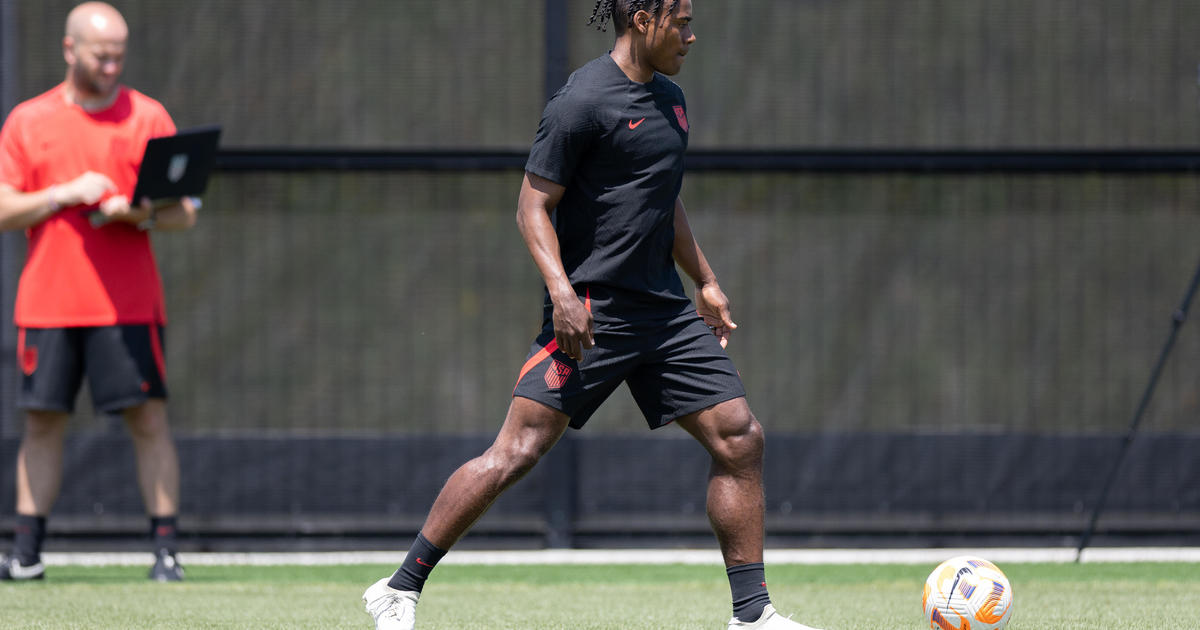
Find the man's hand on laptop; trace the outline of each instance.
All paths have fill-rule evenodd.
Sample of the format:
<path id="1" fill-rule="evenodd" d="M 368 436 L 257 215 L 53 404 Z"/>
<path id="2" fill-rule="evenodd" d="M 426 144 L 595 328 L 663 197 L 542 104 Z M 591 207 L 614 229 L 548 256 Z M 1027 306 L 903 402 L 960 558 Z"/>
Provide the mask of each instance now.
<path id="1" fill-rule="evenodd" d="M 53 186 L 51 193 L 51 201 L 57 207 L 64 208 L 79 205 L 89 206 L 98 203 L 106 194 L 116 190 L 116 186 L 109 177 L 97 172 L 88 171 L 66 183 Z"/>
<path id="2" fill-rule="evenodd" d="M 138 225 L 148 220 L 153 216 L 154 210 L 153 203 L 147 198 L 143 198 L 141 204 L 134 206 L 130 204 L 128 199 L 123 195 L 113 195 L 99 204 L 99 212 L 92 215 L 91 220 L 92 224 L 97 227 L 110 222 L 119 221 Z"/>

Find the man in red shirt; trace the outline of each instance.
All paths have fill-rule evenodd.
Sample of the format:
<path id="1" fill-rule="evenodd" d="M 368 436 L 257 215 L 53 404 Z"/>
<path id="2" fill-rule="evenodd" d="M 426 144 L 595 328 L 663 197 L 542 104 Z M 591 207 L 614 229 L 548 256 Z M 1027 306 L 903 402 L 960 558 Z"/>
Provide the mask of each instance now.
<path id="1" fill-rule="evenodd" d="M 14 318 L 18 331 L 18 362 L 23 378 L 17 404 L 25 411 L 25 431 L 18 455 L 16 480 L 17 520 L 13 552 L 0 560 L 0 580 L 39 579 L 44 575 L 40 554 L 46 519 L 62 483 L 63 438 L 82 380 L 86 375 L 96 409 L 122 414 L 134 442 L 139 486 L 151 521 L 156 558 L 149 577 L 163 581 L 180 581 L 184 575 L 175 557 L 179 483 L 178 458 L 167 422 L 162 334 L 166 319 L 161 282 L 147 231 L 192 228 L 197 215 L 193 201 L 185 199 L 166 205 L 131 199 L 146 140 L 175 133 L 173 121 L 159 102 L 120 84 L 129 29 L 117 9 L 102 2 L 84 2 L 69 13 L 62 47 L 67 69 L 64 83 L 15 107 L 0 130 L 0 230 L 25 229 L 28 239 L 27 260 L 20 279 Z M 88 218 L 100 212 L 106 221 L 98 228 Z"/>

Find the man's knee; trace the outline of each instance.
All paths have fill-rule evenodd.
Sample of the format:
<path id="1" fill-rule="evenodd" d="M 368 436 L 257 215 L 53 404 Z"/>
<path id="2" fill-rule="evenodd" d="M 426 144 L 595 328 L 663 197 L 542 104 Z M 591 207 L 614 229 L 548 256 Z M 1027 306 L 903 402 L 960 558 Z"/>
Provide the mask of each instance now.
<path id="1" fill-rule="evenodd" d="M 532 470 L 548 450 L 553 441 L 549 436 L 525 434 L 522 439 L 508 440 L 498 440 L 489 448 L 486 459 L 487 465 L 500 471 L 506 479 L 519 479 Z"/>
<path id="2" fill-rule="evenodd" d="M 495 441 L 484 456 L 485 465 L 501 472 L 505 479 L 519 479 L 534 468 L 542 456 L 549 451 L 561 436 L 568 420 L 566 416 L 539 403 L 516 397 L 510 410 L 504 427 Z"/>
<path id="3" fill-rule="evenodd" d="M 716 461 L 726 467 L 738 469 L 760 465 L 764 447 L 763 428 L 745 403 L 732 404 L 721 410 L 716 433 L 716 437 L 710 449 Z"/>
<path id="4" fill-rule="evenodd" d="M 61 440 L 65 435 L 69 418 L 69 414 L 59 412 L 37 411 L 27 411 L 25 417 L 25 440 L 43 440 L 56 439 Z"/>
<path id="5" fill-rule="evenodd" d="M 762 427 L 755 418 L 751 415 L 738 432 L 729 435 L 723 442 L 723 453 L 726 464 L 737 467 L 757 464 L 761 461 L 764 448 L 764 439 Z"/>
<path id="6" fill-rule="evenodd" d="M 141 405 L 125 410 L 123 416 L 126 425 L 131 435 L 136 439 L 154 439 L 164 437 L 169 437 L 170 433 L 164 402 L 152 399 Z"/>
<path id="7" fill-rule="evenodd" d="M 532 470 L 540 460 L 542 453 L 536 449 L 525 446 L 510 446 L 499 450 L 494 455 L 497 461 L 497 465 L 503 470 L 505 478 L 520 478 Z"/>

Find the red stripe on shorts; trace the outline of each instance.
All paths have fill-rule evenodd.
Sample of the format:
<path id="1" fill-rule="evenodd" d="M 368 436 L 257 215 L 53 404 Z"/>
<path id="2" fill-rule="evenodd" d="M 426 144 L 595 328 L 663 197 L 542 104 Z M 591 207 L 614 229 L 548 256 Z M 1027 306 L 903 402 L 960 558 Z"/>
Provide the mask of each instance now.
<path id="1" fill-rule="evenodd" d="M 556 340 L 551 340 L 550 342 L 531 357 L 523 366 L 519 374 L 516 385 L 514 385 L 514 393 L 523 377 L 539 363 L 543 361 L 559 348 Z"/>
<path id="2" fill-rule="evenodd" d="M 151 348 L 159 374 L 161 381 L 165 384 L 166 380 L 165 361 L 158 325 L 152 324 L 149 327 L 150 340 Z"/>
<path id="3" fill-rule="evenodd" d="M 17 345 L 17 362 L 21 369 L 23 374 L 30 377 L 36 369 L 36 353 L 31 357 L 26 355 L 26 329 L 22 327 L 18 328 Z"/>
<path id="4" fill-rule="evenodd" d="M 524 376 L 538 364 L 558 350 L 558 345 L 556 340 L 551 340 L 549 343 L 531 357 L 523 366 L 519 374 L 516 385 L 514 385 L 514 392 Z M 587 311 L 591 312 L 591 307 L 590 288 L 585 289 L 585 299 L 584 304 Z"/>

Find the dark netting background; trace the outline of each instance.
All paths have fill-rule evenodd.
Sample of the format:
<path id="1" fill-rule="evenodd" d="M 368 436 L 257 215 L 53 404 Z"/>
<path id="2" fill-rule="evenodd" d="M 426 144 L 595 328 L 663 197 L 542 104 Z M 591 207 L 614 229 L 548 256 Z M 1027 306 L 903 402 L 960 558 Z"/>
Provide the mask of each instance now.
<path id="1" fill-rule="evenodd" d="M 698 0 L 695 4 L 697 41 L 678 80 L 688 95 L 692 147 L 1192 147 L 1197 141 L 1197 74 L 1200 4 L 1183 0 L 1135 3 L 1124 0 L 1059 1 L 821 0 Z M 297 1 L 260 3 L 231 0 L 134 0 L 119 3 L 132 28 L 127 82 L 161 100 L 182 125 L 222 122 L 225 146 L 484 147 L 528 148 L 542 107 L 544 0 L 430 2 L 422 0 Z M 61 37 L 65 15 L 76 0 L 16 2 L 19 38 L 19 98 L 29 98 L 62 79 Z M 613 36 L 586 25 L 593 1 L 567 0 L 569 67 L 575 68 L 607 50 Z"/>
<path id="2" fill-rule="evenodd" d="M 731 346 L 759 416 L 775 431 L 841 430 L 1112 431 L 1122 429 L 1137 401 L 1200 252 L 1195 248 L 1200 194 L 1192 177 L 1044 176 L 830 176 L 693 174 L 683 192 L 693 226 L 733 301 L 740 326 Z M 169 347 L 175 421 L 181 430 L 448 433 L 491 432 L 498 424 L 530 341 L 541 327 L 540 282 L 513 222 L 516 174 L 223 175 L 207 195 L 203 221 L 192 233 L 156 239 L 170 302 Z M 1185 335 L 1153 410 L 1158 429 L 1194 429 L 1200 335 Z M 631 404 L 621 404 L 595 417 L 590 432 L 642 431 Z"/>
<path id="3" fill-rule="evenodd" d="M 695 232 L 733 302 L 739 329 L 729 347 L 769 437 L 767 468 L 770 531 L 824 541 L 838 535 L 1076 534 L 1118 447 L 1198 258 L 1200 186 L 1193 174 L 859 174 L 691 172 L 683 192 Z M 486 447 L 503 417 L 517 372 L 540 323 L 541 282 L 514 225 L 520 171 L 223 172 L 214 177 L 194 231 L 155 236 L 171 321 L 167 337 L 172 423 L 182 444 L 185 526 L 198 533 L 410 534 L 453 466 Z M 1199 4 L 1188 2 L 956 2 L 696 0 L 698 38 L 678 81 L 687 91 L 693 148 L 1188 149 L 1196 145 Z M 163 101 L 181 127 L 221 122 L 224 147 L 527 150 L 544 103 L 544 0 L 436 2 L 378 1 L 265 3 L 143 0 L 119 3 L 133 30 L 125 82 Z M 566 495 L 577 543 L 642 533 L 704 536 L 704 452 L 674 427 L 649 434 L 628 394 L 621 389 L 586 428 L 555 449 L 562 460 L 538 467 L 479 524 L 483 535 L 542 535 L 553 528 L 546 503 Z M 1113 531 L 1173 534 L 1200 524 L 1200 466 L 1196 462 L 1200 331 L 1185 326 L 1110 506 Z M 90 417 L 85 399 L 68 449 L 68 479 L 54 519 L 61 532 L 141 531 L 130 452 L 117 420 Z M 18 100 L 35 96 L 63 78 L 59 40 L 70 1 L 8 2 L 17 19 L 18 58 L 3 65 Z M 613 37 L 585 25 L 593 2 L 568 5 L 570 68 L 604 52 Z M 21 425 L 6 399 L 0 412 L 0 504 L 11 505 L 11 469 Z M 8 314 L 23 242 L 10 234 L 4 242 L 4 312 Z"/>

